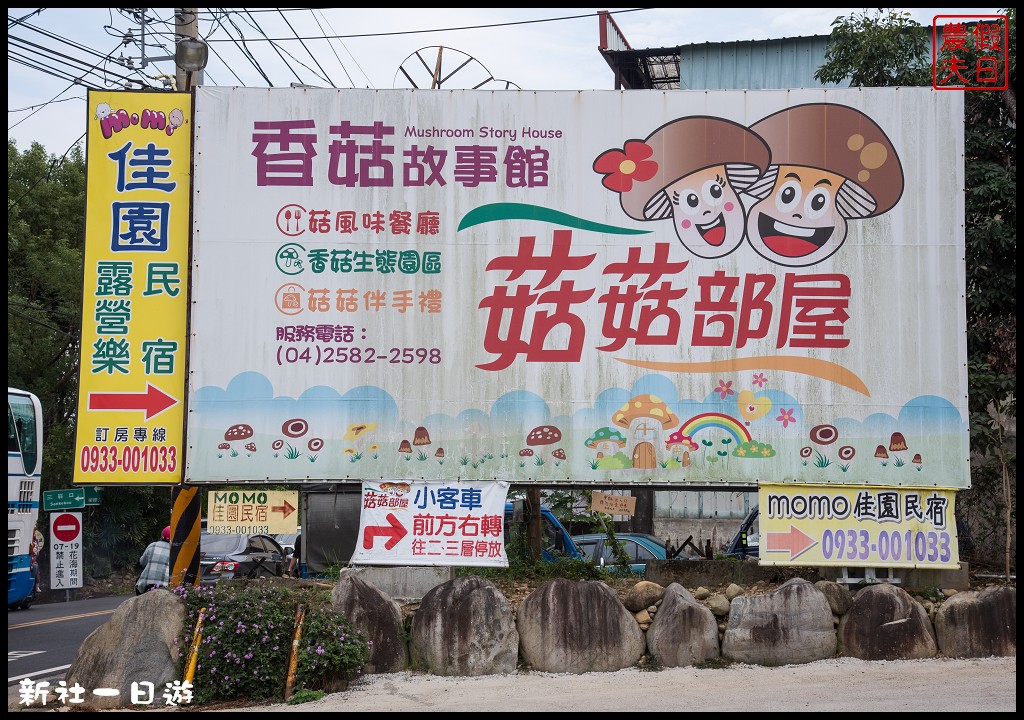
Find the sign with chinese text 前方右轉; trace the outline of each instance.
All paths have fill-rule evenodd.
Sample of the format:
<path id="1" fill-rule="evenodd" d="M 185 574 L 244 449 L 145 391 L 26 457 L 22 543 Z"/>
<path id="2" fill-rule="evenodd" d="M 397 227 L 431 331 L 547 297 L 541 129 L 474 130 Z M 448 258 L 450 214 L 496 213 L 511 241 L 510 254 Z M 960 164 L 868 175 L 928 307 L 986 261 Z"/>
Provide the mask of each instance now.
<path id="1" fill-rule="evenodd" d="M 184 93 L 105 92 L 88 91 L 86 235 L 79 392 L 74 483 L 121 484 L 177 483 L 182 478 L 186 354 L 191 156 L 191 95 Z"/>
<path id="2" fill-rule="evenodd" d="M 359 532 L 351 560 L 352 564 L 419 566 L 451 566 L 508 567 L 504 531 L 504 513 L 508 483 L 490 481 L 418 482 L 363 482 Z"/>
<path id="3" fill-rule="evenodd" d="M 635 514 L 636 502 L 636 497 L 632 496 L 608 494 L 593 490 L 592 495 L 591 510 L 595 512 L 602 512 L 611 515 L 625 515 L 632 516 Z"/>
<path id="4" fill-rule="evenodd" d="M 207 530 L 212 534 L 269 534 L 296 533 L 298 524 L 298 510 L 299 504 L 298 491 L 265 491 L 258 488 L 247 488 L 239 490 L 210 491 L 208 495 Z"/>
<path id="5" fill-rule="evenodd" d="M 763 565 L 794 565 L 950 569 L 959 568 L 958 536 L 955 518 L 955 492 L 947 489 L 919 487 L 795 486 L 763 483 L 759 488 L 759 563 Z"/>
<path id="6" fill-rule="evenodd" d="M 969 488 L 964 241 L 963 95 L 923 87 L 764 91 L 503 92 L 200 87 L 196 90 L 193 284 L 188 399 L 187 482 L 309 482 L 504 480 L 517 484 L 753 488 L 760 482 Z"/>
<path id="7" fill-rule="evenodd" d="M 82 534 L 82 514 L 78 512 L 55 512 L 50 515 L 50 590 L 81 588 L 83 583 L 82 568 L 83 539 Z"/>

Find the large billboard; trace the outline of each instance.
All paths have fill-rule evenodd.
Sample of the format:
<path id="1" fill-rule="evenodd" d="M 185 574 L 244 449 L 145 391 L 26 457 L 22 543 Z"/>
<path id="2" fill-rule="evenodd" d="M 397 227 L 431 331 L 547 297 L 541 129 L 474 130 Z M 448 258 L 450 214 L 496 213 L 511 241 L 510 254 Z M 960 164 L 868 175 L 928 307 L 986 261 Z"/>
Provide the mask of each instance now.
<path id="1" fill-rule="evenodd" d="M 469 91 L 202 88 L 197 89 L 187 479 L 194 483 L 490 479 L 522 483 L 754 488 L 759 483 L 970 487 L 965 326 L 963 95 L 920 88 L 754 91 Z"/>
<path id="2" fill-rule="evenodd" d="M 188 267 L 192 129 L 190 124 L 192 97 L 187 93 L 88 91 L 86 227 L 74 484 L 168 484 L 180 482 L 184 466 L 183 442 L 188 300 Z"/>

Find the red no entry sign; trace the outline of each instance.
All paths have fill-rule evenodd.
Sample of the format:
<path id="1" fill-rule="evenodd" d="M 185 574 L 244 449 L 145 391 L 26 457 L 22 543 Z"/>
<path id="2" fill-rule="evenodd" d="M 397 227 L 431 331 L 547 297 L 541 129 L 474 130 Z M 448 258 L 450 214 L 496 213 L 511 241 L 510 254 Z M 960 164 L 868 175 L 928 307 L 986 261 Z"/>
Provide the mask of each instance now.
<path id="1" fill-rule="evenodd" d="M 81 524 L 79 519 L 76 514 L 66 513 L 62 513 L 54 518 L 52 525 L 52 534 L 58 541 L 66 543 L 77 540 L 81 531 Z"/>

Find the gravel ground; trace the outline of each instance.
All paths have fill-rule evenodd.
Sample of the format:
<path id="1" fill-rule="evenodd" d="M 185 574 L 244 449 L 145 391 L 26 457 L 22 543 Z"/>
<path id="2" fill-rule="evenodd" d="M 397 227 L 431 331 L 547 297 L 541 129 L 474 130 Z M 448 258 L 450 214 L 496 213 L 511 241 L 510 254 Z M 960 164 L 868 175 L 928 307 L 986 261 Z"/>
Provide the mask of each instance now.
<path id="1" fill-rule="evenodd" d="M 344 692 L 329 695 L 317 701 L 297 705 L 277 704 L 244 708 L 244 712 L 454 712 L 475 711 L 532 712 L 555 711 L 662 711 L 933 712 L 1016 712 L 1016 658 L 958 659 L 870 662 L 847 658 L 773 668 L 737 664 L 721 669 L 673 668 L 647 672 L 632 667 L 615 673 L 562 674 L 519 672 L 509 675 L 470 677 L 444 677 L 404 672 L 363 677 Z"/>

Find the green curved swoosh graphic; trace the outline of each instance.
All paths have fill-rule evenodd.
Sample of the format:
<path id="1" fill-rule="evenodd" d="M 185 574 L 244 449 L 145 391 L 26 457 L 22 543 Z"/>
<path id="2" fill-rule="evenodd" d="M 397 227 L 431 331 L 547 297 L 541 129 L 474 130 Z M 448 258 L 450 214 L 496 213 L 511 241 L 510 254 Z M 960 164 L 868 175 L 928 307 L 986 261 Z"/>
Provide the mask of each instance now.
<path id="1" fill-rule="evenodd" d="M 540 206 L 520 203 L 493 203 L 475 208 L 465 215 L 459 224 L 458 231 L 489 222 L 504 220 L 535 220 L 583 230 L 623 235 L 632 235 L 647 234 L 652 231 L 625 228 L 586 220 L 563 212 Z"/>

